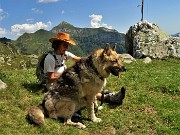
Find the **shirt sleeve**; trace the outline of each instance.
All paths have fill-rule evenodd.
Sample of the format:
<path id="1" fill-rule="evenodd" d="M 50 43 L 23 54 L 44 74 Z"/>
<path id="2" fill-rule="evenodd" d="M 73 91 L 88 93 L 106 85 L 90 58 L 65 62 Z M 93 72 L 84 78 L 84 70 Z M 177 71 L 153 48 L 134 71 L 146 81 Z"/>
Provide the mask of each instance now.
<path id="1" fill-rule="evenodd" d="M 66 51 L 65 54 L 67 58 L 67 59 L 71 59 L 72 60 L 75 56 L 73 53 Z"/>
<path id="2" fill-rule="evenodd" d="M 44 62 L 44 73 L 50 72 L 54 72 L 55 70 L 55 61 L 54 57 L 50 54 L 48 54 L 45 59 Z"/>

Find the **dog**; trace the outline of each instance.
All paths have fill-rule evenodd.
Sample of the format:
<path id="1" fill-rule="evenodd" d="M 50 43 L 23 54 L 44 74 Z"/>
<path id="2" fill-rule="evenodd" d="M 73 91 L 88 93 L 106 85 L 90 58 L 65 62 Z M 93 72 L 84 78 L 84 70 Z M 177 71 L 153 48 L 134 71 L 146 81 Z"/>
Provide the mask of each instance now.
<path id="1" fill-rule="evenodd" d="M 75 63 L 73 66 L 65 70 L 61 76 L 57 81 L 57 84 L 54 89 L 47 92 L 44 97 L 43 103 L 38 106 L 32 106 L 28 113 L 29 117 L 35 124 L 40 125 L 44 125 L 44 118 L 47 114 L 50 118 L 57 119 L 59 117 L 64 118 L 64 125 L 74 126 L 78 128 L 83 129 L 87 127 L 79 122 L 75 122 L 71 121 L 73 114 L 82 108 L 86 107 L 88 111 L 88 117 L 91 121 L 96 122 L 101 122 L 101 118 L 97 118 L 94 111 L 94 107 L 95 95 L 102 90 L 106 83 L 106 78 L 110 76 L 110 74 L 119 77 L 121 71 L 125 71 L 126 69 L 118 55 L 115 49 L 115 45 L 112 49 L 108 43 L 104 49 L 98 49 L 94 51 L 88 56 Z"/>

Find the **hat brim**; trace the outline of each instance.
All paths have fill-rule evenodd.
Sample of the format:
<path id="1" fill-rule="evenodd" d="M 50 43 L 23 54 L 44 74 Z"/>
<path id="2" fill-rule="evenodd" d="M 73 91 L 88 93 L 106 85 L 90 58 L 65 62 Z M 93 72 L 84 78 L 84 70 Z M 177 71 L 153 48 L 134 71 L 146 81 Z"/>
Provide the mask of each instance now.
<path id="1" fill-rule="evenodd" d="M 64 40 L 56 38 L 52 38 L 48 40 L 52 43 L 55 41 L 63 41 L 72 45 L 76 45 L 75 41 L 71 40 Z"/>

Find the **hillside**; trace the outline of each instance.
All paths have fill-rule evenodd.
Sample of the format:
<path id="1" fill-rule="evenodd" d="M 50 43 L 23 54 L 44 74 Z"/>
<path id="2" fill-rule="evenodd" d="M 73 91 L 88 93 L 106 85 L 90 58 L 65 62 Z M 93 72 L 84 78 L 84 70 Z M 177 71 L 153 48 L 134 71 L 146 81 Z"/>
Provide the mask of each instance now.
<path id="1" fill-rule="evenodd" d="M 20 50 L 22 54 L 40 54 L 45 51 L 51 48 L 50 43 L 48 41 L 49 38 L 53 36 L 54 36 L 54 34 L 48 31 L 41 29 L 39 30 L 34 33 L 25 33 L 17 39 L 14 43 L 15 46 Z"/>
<path id="2" fill-rule="evenodd" d="M 34 33 L 26 33 L 21 36 L 15 41 L 14 45 L 18 47 L 20 49 L 23 54 L 40 54 L 47 51 L 51 49 L 51 45 L 48 39 L 56 35 L 56 33 L 60 32 L 66 32 L 70 34 L 72 38 L 76 41 L 77 45 L 76 47 L 71 47 L 69 50 L 75 54 L 81 56 L 89 54 L 92 50 L 99 48 L 104 47 L 104 44 L 108 42 L 112 44 L 117 44 L 117 51 L 120 53 L 125 52 L 125 46 L 124 48 L 125 42 L 125 34 L 120 33 L 115 30 L 112 30 L 104 28 L 81 28 L 75 27 L 67 22 L 63 22 L 53 28 L 49 31 L 43 30 L 44 29 L 39 30 Z"/>
<path id="3" fill-rule="evenodd" d="M 13 42 L 7 42 L 1 43 L 0 41 L 0 56 L 8 56 L 17 55 L 18 54 L 18 50 L 16 48 L 12 43 Z"/>
<path id="4" fill-rule="evenodd" d="M 37 62 L 37 56 L 33 55 L 22 55 L 17 47 L 13 45 L 13 41 L 9 39 L 4 38 L 0 38 L 0 73 L 2 69 L 7 69 L 11 70 L 13 69 L 17 70 L 20 69 L 24 69 L 32 67 L 36 67 L 35 66 Z"/>
<path id="5" fill-rule="evenodd" d="M 0 126 L 0 131 L 1 135 L 73 135 L 124 135 L 128 134 L 135 135 L 179 135 L 180 127 L 180 76 L 180 65 L 179 59 L 175 59 L 157 60 L 155 58 L 151 64 L 145 64 L 140 60 L 130 64 L 126 64 L 127 72 L 123 72 L 120 78 L 110 76 L 107 80 L 107 84 L 105 88 L 110 90 L 117 91 L 123 86 L 127 87 L 126 96 L 122 105 L 121 106 L 117 106 L 105 103 L 103 105 L 103 109 L 96 113 L 97 117 L 102 118 L 102 122 L 98 123 L 92 122 L 87 119 L 87 111 L 83 109 L 81 118 L 73 118 L 73 121 L 81 121 L 88 127 L 84 130 L 80 130 L 76 128 L 68 126 L 64 126 L 62 119 L 55 120 L 46 117 L 44 126 L 38 127 L 30 123 L 25 119 L 30 106 L 42 103 L 44 93 L 43 92 L 43 88 L 38 87 L 34 68 L 26 70 L 8 70 L 6 69 L 0 70 L 0 79 L 8 85 L 8 89 L 0 89 L 0 117 L 1 121 Z"/>

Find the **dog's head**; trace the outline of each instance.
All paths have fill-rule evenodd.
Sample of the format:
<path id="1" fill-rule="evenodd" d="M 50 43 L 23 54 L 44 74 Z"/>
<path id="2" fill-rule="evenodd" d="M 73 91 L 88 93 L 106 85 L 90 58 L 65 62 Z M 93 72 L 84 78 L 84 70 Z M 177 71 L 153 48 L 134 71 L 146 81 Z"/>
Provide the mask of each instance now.
<path id="1" fill-rule="evenodd" d="M 96 52 L 97 60 L 95 63 L 96 65 L 96 67 L 102 76 L 106 78 L 107 77 L 111 74 L 110 73 L 114 75 L 114 76 L 118 76 L 118 77 L 120 76 L 120 72 L 126 71 L 126 69 L 124 65 L 123 66 L 122 61 L 121 59 L 115 50 L 116 48 L 116 46 L 115 46 L 112 48 L 111 49 L 109 44 L 106 44 L 106 47 L 103 49 L 101 49 Z"/>

